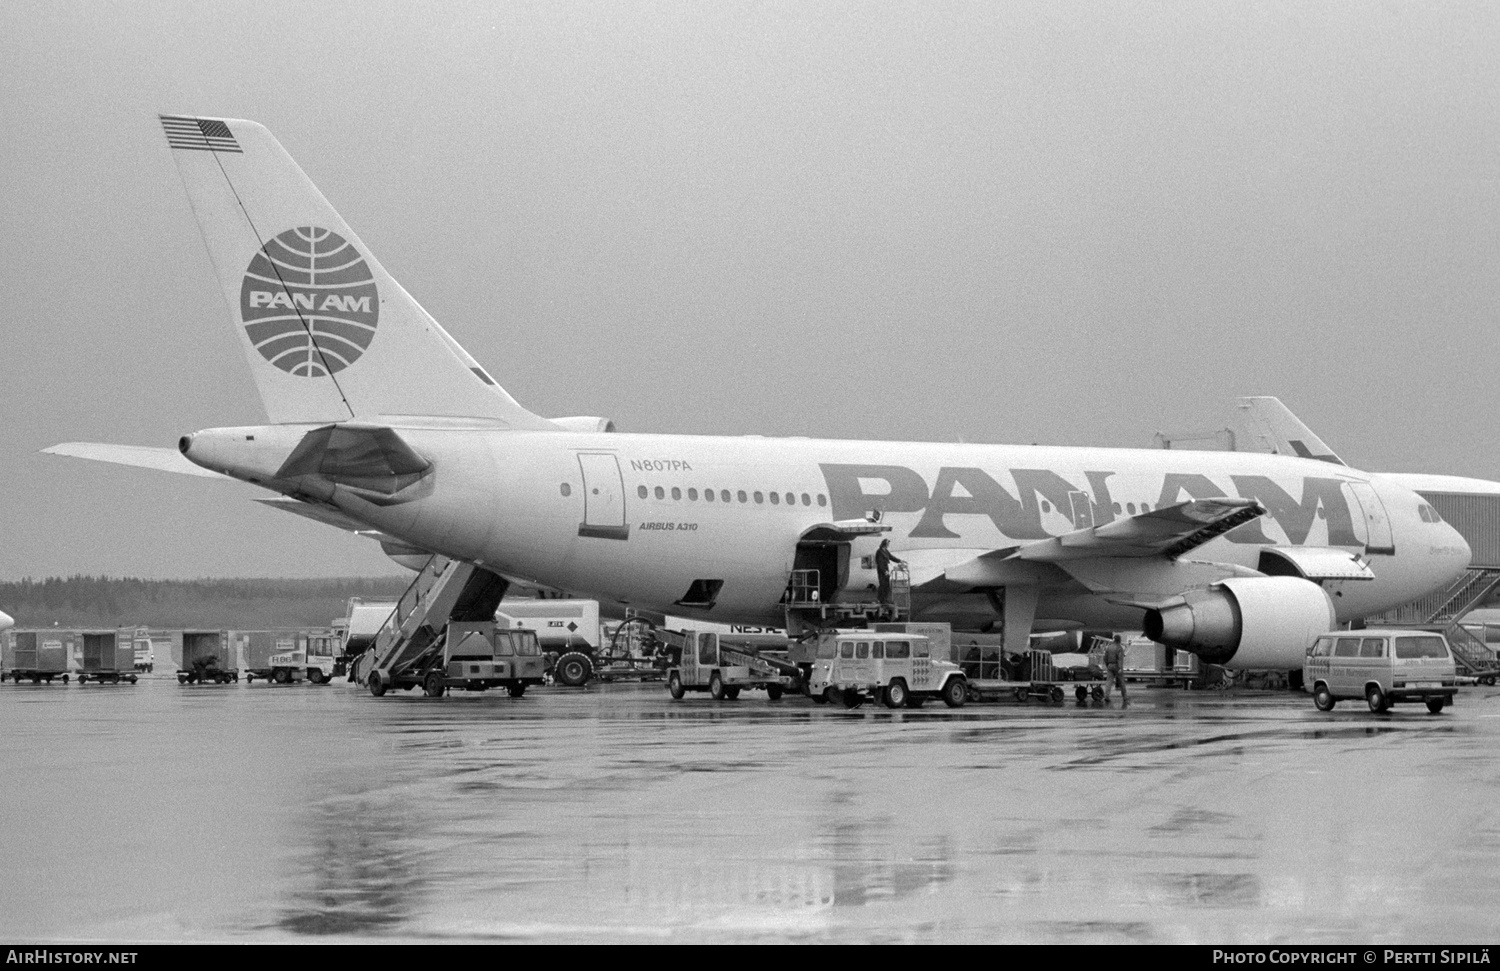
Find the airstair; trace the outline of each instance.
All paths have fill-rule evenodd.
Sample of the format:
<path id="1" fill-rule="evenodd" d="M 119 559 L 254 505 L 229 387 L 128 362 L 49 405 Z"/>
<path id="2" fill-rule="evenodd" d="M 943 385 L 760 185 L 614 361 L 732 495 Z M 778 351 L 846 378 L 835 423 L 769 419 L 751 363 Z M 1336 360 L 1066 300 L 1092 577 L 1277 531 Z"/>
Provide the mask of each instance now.
<path id="1" fill-rule="evenodd" d="M 434 555 L 422 568 L 404 593 L 378 633 L 369 652 L 371 662 L 358 666 L 359 680 L 366 684 L 373 694 L 381 694 L 404 674 L 422 666 L 442 650 L 449 621 L 491 621 L 509 584 L 503 577 L 473 564 Z"/>
<path id="2" fill-rule="evenodd" d="M 1500 587 L 1500 567 L 1471 567 L 1445 589 L 1377 616 L 1366 618 L 1366 622 L 1378 626 L 1411 627 L 1443 632 L 1447 639 L 1461 673 L 1483 679 L 1492 679 L 1500 674 L 1500 662 L 1483 640 L 1461 625 L 1465 616 L 1488 601 Z"/>

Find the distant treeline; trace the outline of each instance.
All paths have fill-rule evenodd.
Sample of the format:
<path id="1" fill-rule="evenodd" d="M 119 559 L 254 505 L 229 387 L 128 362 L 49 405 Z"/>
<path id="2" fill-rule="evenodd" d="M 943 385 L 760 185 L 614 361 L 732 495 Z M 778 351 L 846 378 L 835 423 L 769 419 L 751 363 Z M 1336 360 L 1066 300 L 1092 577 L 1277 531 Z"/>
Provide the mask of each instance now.
<path id="1" fill-rule="evenodd" d="M 103 628 L 144 626 L 160 629 L 192 628 L 249 630 L 286 627 L 322 627 L 345 615 L 349 598 L 396 599 L 410 581 L 403 577 L 310 579 L 229 579 L 163 580 L 76 576 L 0 583 L 0 610 L 14 617 L 18 628 Z"/>

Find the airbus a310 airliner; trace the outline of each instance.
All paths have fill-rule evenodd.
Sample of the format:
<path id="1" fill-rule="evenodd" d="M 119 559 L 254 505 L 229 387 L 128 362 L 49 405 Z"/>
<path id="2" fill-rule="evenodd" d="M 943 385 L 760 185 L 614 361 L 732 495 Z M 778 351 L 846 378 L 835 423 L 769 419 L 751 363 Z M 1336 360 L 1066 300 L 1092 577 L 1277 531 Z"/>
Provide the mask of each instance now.
<path id="1" fill-rule="evenodd" d="M 859 606 L 876 598 L 872 554 L 883 536 L 911 571 L 910 618 L 1003 632 L 1008 647 L 1036 628 L 1142 629 L 1159 641 L 1234 667 L 1295 668 L 1317 633 L 1437 590 L 1464 572 L 1471 554 L 1463 538 L 1410 489 L 1384 477 L 1313 459 L 1252 453 L 624 434 L 599 417 L 546 419 L 525 409 L 398 285 L 264 126 L 244 120 L 162 115 L 161 120 L 271 424 L 199 431 L 180 438 L 180 453 L 197 466 L 280 494 L 270 502 L 335 525 L 380 533 L 392 553 L 434 552 L 519 578 L 645 611 L 746 624 L 783 626 L 792 571 L 805 571 L 799 600 Z M 136 448 L 72 443 L 55 452 L 167 469 L 179 458 Z"/>

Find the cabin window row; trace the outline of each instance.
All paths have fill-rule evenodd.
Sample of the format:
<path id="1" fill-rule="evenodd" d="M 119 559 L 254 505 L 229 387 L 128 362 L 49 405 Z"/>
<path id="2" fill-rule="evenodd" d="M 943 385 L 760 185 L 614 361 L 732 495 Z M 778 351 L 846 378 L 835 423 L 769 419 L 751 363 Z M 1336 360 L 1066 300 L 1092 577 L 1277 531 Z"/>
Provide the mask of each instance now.
<path id="1" fill-rule="evenodd" d="M 809 507 L 815 504 L 819 507 L 826 507 L 828 498 L 823 494 L 769 492 L 738 490 L 733 492 L 727 489 L 718 490 L 690 488 L 672 487 L 655 486 L 654 490 L 641 484 L 637 490 L 638 497 L 645 500 L 653 496 L 659 500 L 681 501 L 685 498 L 689 501 L 697 501 L 747 504 L 752 502 L 758 505 L 768 502 L 773 505 L 802 506 Z"/>

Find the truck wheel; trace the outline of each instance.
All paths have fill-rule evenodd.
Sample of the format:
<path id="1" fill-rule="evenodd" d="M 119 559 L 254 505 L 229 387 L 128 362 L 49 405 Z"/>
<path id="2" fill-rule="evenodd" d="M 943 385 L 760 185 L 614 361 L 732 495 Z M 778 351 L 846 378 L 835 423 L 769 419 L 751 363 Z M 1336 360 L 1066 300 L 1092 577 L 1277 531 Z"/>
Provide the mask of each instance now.
<path id="1" fill-rule="evenodd" d="M 1102 702 L 1105 696 L 1104 687 L 1097 685 L 1092 687 L 1090 694 L 1093 701 L 1098 702 Z"/>
<path id="2" fill-rule="evenodd" d="M 80 674 L 78 680 L 79 684 L 83 685 L 87 683 L 87 674 Z"/>
<path id="3" fill-rule="evenodd" d="M 330 677 L 324 674 L 321 669 L 311 667 L 308 671 L 308 680 L 314 684 L 320 685 L 329 683 Z"/>
<path id="4" fill-rule="evenodd" d="M 672 671 L 668 678 L 667 688 L 671 697 L 675 700 L 679 700 L 684 697 L 685 691 L 679 671 Z"/>
<path id="5" fill-rule="evenodd" d="M 862 692 L 856 689 L 850 688 L 841 690 L 841 700 L 844 707 L 851 710 L 859 708 L 863 704 L 864 700 Z"/>
<path id="6" fill-rule="evenodd" d="M 424 683 L 424 692 L 427 697 L 441 697 L 445 691 L 445 687 L 443 683 L 443 674 L 439 671 L 431 671 L 426 677 Z"/>
<path id="7" fill-rule="evenodd" d="M 554 670 L 556 679 L 566 686 L 580 687 L 586 684 L 593 670 L 592 664 L 587 655 L 577 652 L 570 652 L 560 657 L 556 663 Z"/>
<path id="8" fill-rule="evenodd" d="M 1427 698 L 1426 704 L 1428 711 L 1432 714 L 1439 714 L 1445 706 L 1446 702 L 1446 698 L 1442 697 Z"/>
<path id="9" fill-rule="evenodd" d="M 273 672 L 272 679 L 276 684 L 284 685 L 290 683 L 290 674 L 288 670 L 284 668 L 276 668 Z"/>
<path id="10" fill-rule="evenodd" d="M 1321 711 L 1331 711 L 1335 707 L 1336 701 L 1332 695 L 1330 690 L 1326 684 L 1319 684 L 1314 691 L 1314 699 L 1315 707 Z"/>
<path id="11" fill-rule="evenodd" d="M 774 701 L 779 700 L 783 694 L 783 689 L 781 685 L 777 684 L 768 684 L 765 689 L 769 700 Z"/>
<path id="12" fill-rule="evenodd" d="M 1051 689 L 1050 696 L 1051 701 L 1055 704 L 1060 704 L 1064 701 L 1065 692 L 1061 686 L 1054 685 Z"/>
<path id="13" fill-rule="evenodd" d="M 884 690 L 882 700 L 885 706 L 890 709 L 898 709 L 905 706 L 910 695 L 906 684 L 903 679 L 897 678 L 890 682 Z"/>
<path id="14" fill-rule="evenodd" d="M 967 688 L 966 679 L 959 677 L 952 677 L 942 686 L 941 695 L 944 704 L 951 708 L 962 707 L 967 699 Z"/>
<path id="15" fill-rule="evenodd" d="M 524 694 L 527 686 L 523 683 L 515 683 L 507 686 L 507 690 L 510 697 L 515 698 L 521 698 Z"/>
<path id="16" fill-rule="evenodd" d="M 371 694 L 377 698 L 383 696 L 386 692 L 387 688 L 379 672 L 373 670 L 368 677 L 367 686 Z"/>
<path id="17" fill-rule="evenodd" d="M 709 691 L 710 695 L 714 700 L 721 701 L 727 697 L 727 692 L 722 680 L 719 672 L 715 671 L 711 676 L 709 684 Z"/>
<path id="18" fill-rule="evenodd" d="M 1381 688 L 1377 685 L 1371 685 L 1367 690 L 1366 698 L 1368 707 L 1371 712 L 1380 713 L 1385 712 L 1390 706 Z"/>

